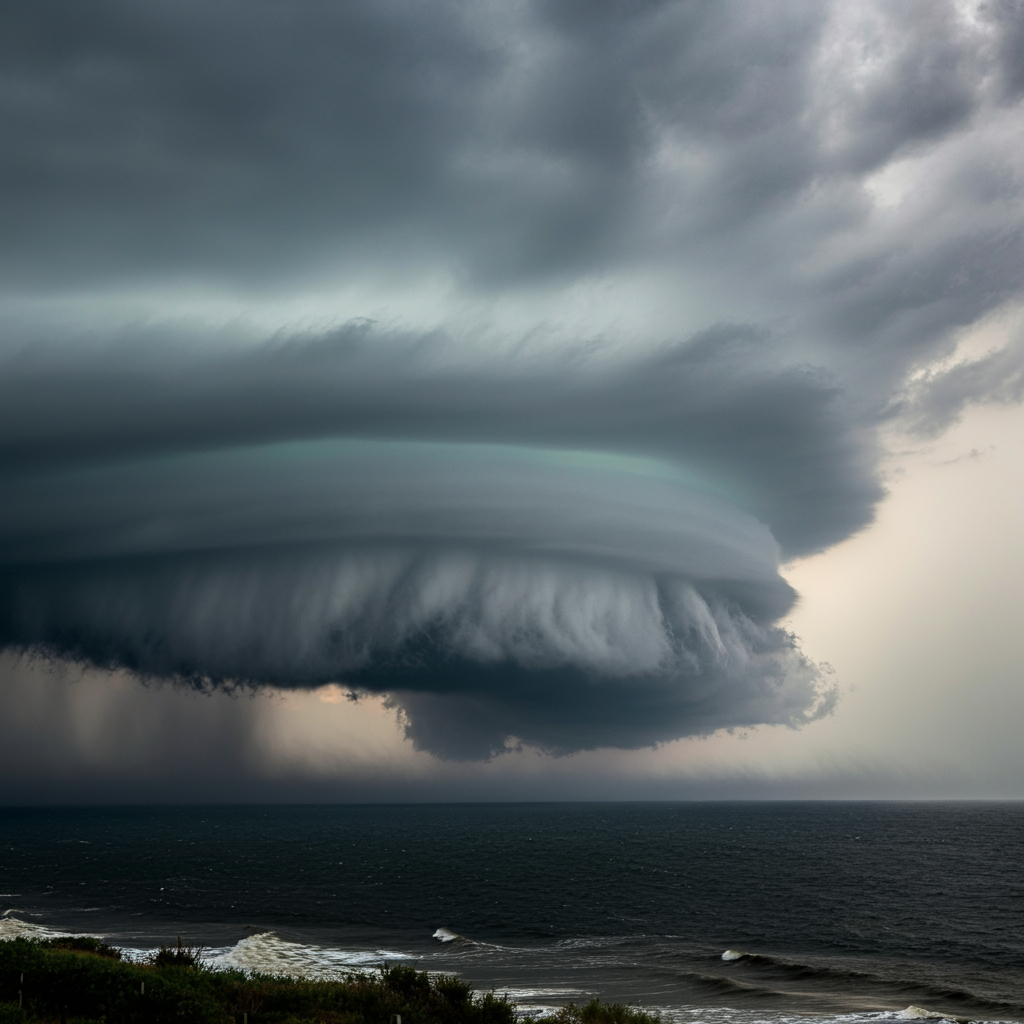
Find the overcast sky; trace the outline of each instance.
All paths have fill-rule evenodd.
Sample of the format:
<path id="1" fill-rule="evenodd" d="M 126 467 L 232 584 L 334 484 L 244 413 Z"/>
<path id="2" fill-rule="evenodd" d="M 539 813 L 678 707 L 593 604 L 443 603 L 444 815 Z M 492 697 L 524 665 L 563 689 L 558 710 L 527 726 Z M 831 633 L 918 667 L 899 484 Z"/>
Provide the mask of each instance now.
<path id="1" fill-rule="evenodd" d="M 0 9 L 0 675 L 0 800 L 650 798 L 701 796 L 1024 796 L 1024 757 L 1010 723 L 1021 721 L 1024 455 L 1024 11 L 1019 0 L 461 2 L 42 2 Z"/>

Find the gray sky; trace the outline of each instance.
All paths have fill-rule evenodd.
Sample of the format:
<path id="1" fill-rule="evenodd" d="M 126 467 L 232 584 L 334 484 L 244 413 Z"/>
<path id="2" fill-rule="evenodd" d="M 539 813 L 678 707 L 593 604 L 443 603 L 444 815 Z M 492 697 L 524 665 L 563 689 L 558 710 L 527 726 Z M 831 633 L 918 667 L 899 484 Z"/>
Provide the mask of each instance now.
<path id="1" fill-rule="evenodd" d="M 956 2 L 300 3 L 40 3 L 0 12 L 5 81 L 0 152 L 0 742 L 0 800 L 1022 795 L 1024 766 L 1005 724 L 1021 705 L 1015 621 L 1024 374 L 1024 5 Z"/>

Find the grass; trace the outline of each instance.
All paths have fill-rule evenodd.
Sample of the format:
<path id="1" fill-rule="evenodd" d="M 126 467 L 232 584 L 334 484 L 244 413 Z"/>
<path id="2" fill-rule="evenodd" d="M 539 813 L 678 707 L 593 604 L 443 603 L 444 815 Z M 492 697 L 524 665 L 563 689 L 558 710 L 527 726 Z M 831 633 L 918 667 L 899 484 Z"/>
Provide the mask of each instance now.
<path id="1" fill-rule="evenodd" d="M 0 940 L 0 1024 L 244 1024 L 392 1024 L 393 1015 L 400 1015 L 402 1024 L 516 1024 L 517 1012 L 511 1000 L 489 993 L 475 995 L 468 984 L 454 975 L 432 975 L 406 967 L 383 968 L 374 974 L 353 973 L 338 981 L 317 981 L 204 967 L 199 947 L 163 946 L 144 963 L 123 960 L 119 950 L 91 937 L 74 937 L 48 940 Z M 583 1006 L 565 1005 L 552 1019 L 555 1024 L 656 1024 L 656 1019 L 636 1009 L 594 1001 Z"/>

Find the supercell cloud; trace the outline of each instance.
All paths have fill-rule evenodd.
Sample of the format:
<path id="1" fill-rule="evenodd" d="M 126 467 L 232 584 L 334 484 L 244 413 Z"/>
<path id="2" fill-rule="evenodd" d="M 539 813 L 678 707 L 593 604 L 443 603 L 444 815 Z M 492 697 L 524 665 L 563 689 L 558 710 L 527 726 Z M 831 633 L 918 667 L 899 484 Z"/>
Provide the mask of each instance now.
<path id="1" fill-rule="evenodd" d="M 880 431 L 893 421 L 933 433 L 971 402 L 1020 399 L 1020 344 L 969 361 L 956 353 L 963 332 L 1005 316 L 1021 298 L 1024 9 L 1012 2 L 739 3 L 185 2 L 77 4 L 45 1 L 1 13 L 0 162 L 0 641 L 5 647 L 207 687 L 340 685 L 390 697 L 416 746 L 450 758 L 487 757 L 518 741 L 559 752 L 602 746 L 636 747 L 725 727 L 804 723 L 831 710 L 835 691 L 780 624 L 796 596 L 778 572 L 784 559 L 825 549 L 869 524 L 879 497 Z"/>

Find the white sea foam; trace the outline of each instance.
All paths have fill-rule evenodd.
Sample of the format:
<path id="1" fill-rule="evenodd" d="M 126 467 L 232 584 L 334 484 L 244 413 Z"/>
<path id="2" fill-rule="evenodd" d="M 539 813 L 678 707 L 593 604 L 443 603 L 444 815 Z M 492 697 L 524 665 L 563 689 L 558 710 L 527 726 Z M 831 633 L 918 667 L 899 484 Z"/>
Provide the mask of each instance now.
<path id="1" fill-rule="evenodd" d="M 456 941 L 464 937 L 444 927 L 439 927 L 433 934 L 433 938 L 445 943 Z"/>
<path id="2" fill-rule="evenodd" d="M 495 989 L 495 995 L 508 997 L 516 1006 L 517 1015 L 521 1018 L 543 1019 L 556 1014 L 566 1002 L 582 1002 L 591 999 L 594 993 L 586 990 L 563 987 L 541 988 L 501 987 Z"/>
<path id="3" fill-rule="evenodd" d="M 121 953 L 122 959 L 133 962 L 142 963 L 149 961 L 152 957 L 154 953 L 154 948 L 128 947 L 118 946 Z"/>
<path id="4" fill-rule="evenodd" d="M 724 961 L 732 961 L 737 960 L 747 955 L 741 951 L 729 949 L 723 952 L 721 959 Z"/>
<path id="5" fill-rule="evenodd" d="M 526 1001 L 555 998 L 562 999 L 572 999 L 593 995 L 590 991 L 576 988 L 560 987 L 536 988 L 510 987 L 501 987 L 495 990 L 498 995 L 505 995 L 516 1001 Z"/>
<path id="6" fill-rule="evenodd" d="M 244 938 L 232 947 L 211 950 L 205 959 L 211 967 L 240 969 L 244 971 L 322 979 L 339 978 L 361 968 L 377 967 L 396 960 L 405 961 L 412 959 L 408 954 L 387 950 L 348 950 L 291 942 L 281 939 L 271 930 Z"/>
<path id="7" fill-rule="evenodd" d="M 827 1014 L 757 1009 L 742 1009 L 730 1007 L 689 1007 L 644 1005 L 642 1009 L 653 1011 L 665 1024 L 886 1024 L 899 1019 L 925 1019 L 913 1014 L 907 1017 L 907 1011 L 870 1011 L 841 1014 Z M 946 1016 L 925 1010 L 923 1016 L 935 1020 L 955 1021 L 966 1023 L 966 1019 Z M 973 1019 L 971 1024 L 986 1024 L 979 1019 Z M 920 1010 L 923 1008 L 910 1006 L 907 1010 Z"/>

